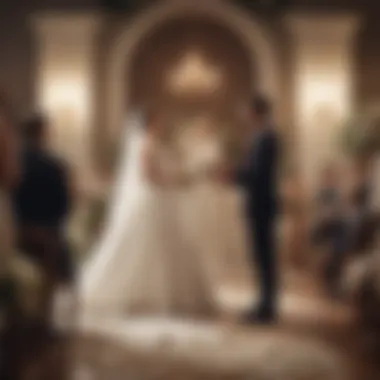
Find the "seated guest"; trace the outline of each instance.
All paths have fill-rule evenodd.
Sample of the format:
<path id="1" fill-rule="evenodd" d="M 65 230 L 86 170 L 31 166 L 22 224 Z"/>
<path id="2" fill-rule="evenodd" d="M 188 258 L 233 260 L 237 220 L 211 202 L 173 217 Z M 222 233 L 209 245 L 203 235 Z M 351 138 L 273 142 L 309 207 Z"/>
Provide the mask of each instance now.
<path id="1" fill-rule="evenodd" d="M 319 220 L 314 235 L 315 242 L 327 243 L 330 254 L 325 270 L 326 279 L 330 282 L 337 283 L 343 266 L 346 259 L 350 253 L 365 249 L 367 244 L 369 247 L 374 238 L 374 234 L 376 227 L 376 221 L 372 218 L 371 201 L 371 182 L 369 172 L 369 166 L 364 165 L 360 161 L 353 166 L 353 181 L 348 193 L 348 197 L 344 196 L 339 182 L 339 173 L 327 171 L 320 195 L 324 202 L 319 202 L 318 207 L 322 216 Z"/>
<path id="2" fill-rule="evenodd" d="M 312 234 L 312 240 L 314 244 L 321 245 L 328 251 L 327 259 L 324 266 L 324 277 L 328 285 L 330 290 L 333 290 L 338 281 L 339 274 L 344 261 L 345 254 L 349 248 L 349 240 L 347 224 L 347 210 L 341 172 L 337 166 L 330 164 L 323 169 L 321 177 L 321 181 L 314 205 L 315 209 L 315 225 Z"/>
<path id="3" fill-rule="evenodd" d="M 366 248 L 366 244 L 373 240 L 372 236 L 375 232 L 376 226 L 373 209 L 372 208 L 372 190 L 371 167 L 365 162 L 359 161 L 353 164 L 353 184 L 350 196 L 350 210 L 349 214 L 350 218 L 350 226 L 352 246 L 352 250 L 359 251 Z"/>
<path id="4" fill-rule="evenodd" d="M 337 223 L 341 221 L 344 215 L 344 198 L 342 192 L 342 188 L 341 173 L 335 165 L 330 164 L 324 168 L 321 175 L 321 179 L 316 197 L 314 203 L 316 224 L 313 233 L 313 241 L 316 243 L 324 243 L 331 240 L 331 236 L 334 235 Z"/>
<path id="5" fill-rule="evenodd" d="M 52 310 L 53 294 L 56 287 L 61 281 L 68 282 L 72 280 L 73 273 L 68 246 L 64 231 L 65 223 L 70 211 L 71 201 L 67 168 L 64 163 L 47 150 L 46 144 L 48 129 L 48 125 L 45 119 L 41 117 L 34 117 L 24 125 L 24 149 L 22 153 L 22 173 L 20 182 L 14 192 L 13 200 L 16 220 L 18 227 L 18 244 L 20 249 L 38 263 L 43 271 L 45 280 L 44 293 L 44 307 L 43 314 L 44 322 L 49 326 Z"/>

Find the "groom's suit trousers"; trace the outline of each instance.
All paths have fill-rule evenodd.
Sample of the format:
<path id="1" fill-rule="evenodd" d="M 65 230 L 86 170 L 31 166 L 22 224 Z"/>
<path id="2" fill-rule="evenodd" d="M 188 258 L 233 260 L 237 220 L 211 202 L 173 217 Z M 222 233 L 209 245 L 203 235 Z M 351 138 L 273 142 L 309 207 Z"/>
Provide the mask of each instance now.
<path id="1" fill-rule="evenodd" d="M 275 251 L 275 235 L 274 231 L 275 223 L 275 217 L 267 214 L 263 216 L 255 215 L 250 215 L 248 222 L 250 229 L 250 234 L 252 238 L 251 251 L 251 258 L 259 276 L 261 290 L 259 307 L 271 311 L 273 310 L 276 302 L 277 284 L 277 273 Z"/>

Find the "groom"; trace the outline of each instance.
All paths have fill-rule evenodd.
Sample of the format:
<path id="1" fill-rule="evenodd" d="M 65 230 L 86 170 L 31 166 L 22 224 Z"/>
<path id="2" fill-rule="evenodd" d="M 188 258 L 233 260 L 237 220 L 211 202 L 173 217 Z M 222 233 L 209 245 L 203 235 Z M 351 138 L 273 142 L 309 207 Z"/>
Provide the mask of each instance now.
<path id="1" fill-rule="evenodd" d="M 246 322 L 254 322 L 269 323 L 274 321 L 276 316 L 276 301 L 277 285 L 275 239 L 275 219 L 277 206 L 276 183 L 276 177 L 278 154 L 278 138 L 271 119 L 271 103 L 263 97 L 257 95 L 252 101 L 248 114 L 248 125 L 246 138 L 248 145 L 248 150 L 243 163 L 238 169 L 229 176 L 230 180 L 235 183 L 243 189 L 246 197 L 245 210 L 246 221 L 252 242 L 252 248 L 251 255 L 252 263 L 258 270 L 261 292 L 258 307 L 249 311 L 244 317 Z"/>

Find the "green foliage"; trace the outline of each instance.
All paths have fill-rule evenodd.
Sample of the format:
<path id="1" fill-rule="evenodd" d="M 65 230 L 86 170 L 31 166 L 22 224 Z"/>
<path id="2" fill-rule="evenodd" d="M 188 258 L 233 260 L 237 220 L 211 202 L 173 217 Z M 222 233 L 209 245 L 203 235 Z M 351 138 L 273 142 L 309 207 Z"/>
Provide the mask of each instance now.
<path id="1" fill-rule="evenodd" d="M 358 114 L 345 121 L 342 126 L 340 138 L 341 140 L 341 145 L 345 153 L 349 155 L 354 156 L 370 154 L 374 154 L 380 152 L 380 110 L 376 108 L 372 108 L 361 114 Z"/>

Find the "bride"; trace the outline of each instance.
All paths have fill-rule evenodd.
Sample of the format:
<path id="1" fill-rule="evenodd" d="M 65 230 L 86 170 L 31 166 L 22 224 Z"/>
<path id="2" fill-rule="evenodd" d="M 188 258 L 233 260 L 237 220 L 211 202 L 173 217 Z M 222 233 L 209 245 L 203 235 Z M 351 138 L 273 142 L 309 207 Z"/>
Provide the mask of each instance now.
<path id="1" fill-rule="evenodd" d="M 167 138 L 167 128 L 161 125 L 156 115 L 136 115 L 127 127 L 126 145 L 120 167 L 114 196 L 103 237 L 83 268 L 79 286 L 79 296 L 84 313 L 130 314 L 135 312 L 148 314 L 202 316 L 216 312 L 215 305 L 210 286 L 207 281 L 195 242 L 188 233 L 181 209 L 186 192 L 184 186 L 191 176 L 181 164 L 180 152 Z"/>
<path id="2" fill-rule="evenodd" d="M 226 147 L 222 138 L 222 133 L 214 128 L 215 123 L 202 118 L 186 130 L 180 133 L 178 144 L 181 149 L 183 160 L 188 172 L 193 172 L 197 178 L 188 189 L 184 211 L 186 216 L 185 220 L 188 224 L 186 228 L 192 235 L 192 240 L 197 244 L 197 248 L 202 257 L 202 261 L 215 292 L 221 292 L 224 286 L 237 285 L 251 285 L 251 275 L 248 263 L 247 233 L 242 215 L 243 200 L 241 195 L 235 186 L 222 183 L 211 174 L 218 166 L 222 166 L 228 158 L 226 152 Z M 196 174 L 203 172 L 203 176 Z"/>

